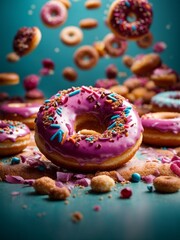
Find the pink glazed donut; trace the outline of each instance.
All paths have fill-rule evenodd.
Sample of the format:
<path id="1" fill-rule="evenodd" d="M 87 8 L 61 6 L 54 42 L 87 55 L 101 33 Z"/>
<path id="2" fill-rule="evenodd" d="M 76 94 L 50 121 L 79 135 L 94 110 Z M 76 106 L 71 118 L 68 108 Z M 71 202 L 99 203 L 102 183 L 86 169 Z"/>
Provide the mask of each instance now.
<path id="1" fill-rule="evenodd" d="M 140 118 L 132 105 L 121 96 L 108 90 L 101 88 L 96 88 L 83 86 L 81 87 L 73 87 L 69 89 L 61 91 L 49 99 L 41 106 L 36 118 L 35 139 L 37 146 L 44 155 L 55 164 L 69 169 L 86 171 L 87 172 L 101 170 L 108 170 L 117 168 L 131 159 L 138 149 L 142 141 L 142 127 Z"/>
<path id="2" fill-rule="evenodd" d="M 23 122 L 25 124 L 31 129 L 35 129 L 34 128 L 35 123 L 34 122 L 38 111 L 41 104 L 37 103 L 26 103 L 15 102 L 11 103 L 5 103 L 0 106 L 0 116 L 2 119 L 6 119 L 11 120 Z"/>
<path id="3" fill-rule="evenodd" d="M 67 10 L 64 4 L 59 1 L 49 1 L 42 7 L 40 15 L 43 22 L 46 26 L 51 27 L 53 28 L 58 27 L 61 25 L 66 21 L 67 17 Z"/>
<path id="4" fill-rule="evenodd" d="M 27 146 L 30 141 L 30 131 L 28 127 L 24 124 L 20 122 L 16 121 L 4 120 L 0 120 L 0 156 L 6 156 L 16 154 L 20 152 Z"/>
<path id="5" fill-rule="evenodd" d="M 151 5 L 145 0 L 117 0 L 112 3 L 109 10 L 107 21 L 107 23 L 112 32 L 123 39 L 126 39 L 135 40 L 142 37 L 143 36 L 148 33 L 150 26 L 152 22 L 152 16 L 153 14 Z"/>
<path id="6" fill-rule="evenodd" d="M 155 113 L 150 113 L 146 114 L 141 117 L 144 130 L 143 137 L 143 141 L 144 143 L 156 146 L 161 146 L 176 147 L 180 146 L 180 113 L 172 112 L 159 112 Z"/>

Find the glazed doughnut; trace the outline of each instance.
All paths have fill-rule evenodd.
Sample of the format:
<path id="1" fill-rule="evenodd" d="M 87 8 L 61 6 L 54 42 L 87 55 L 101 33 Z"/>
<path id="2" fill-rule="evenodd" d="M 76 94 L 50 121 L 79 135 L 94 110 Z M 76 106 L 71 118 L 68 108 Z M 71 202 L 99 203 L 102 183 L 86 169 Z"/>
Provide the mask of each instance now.
<path id="1" fill-rule="evenodd" d="M 154 179 L 153 184 L 155 188 L 155 189 L 157 192 L 166 193 L 171 193 L 178 192 L 180 188 L 180 178 L 172 176 L 159 176 Z"/>
<path id="2" fill-rule="evenodd" d="M 132 65 L 134 60 L 131 56 L 127 55 L 126 55 L 122 57 L 122 61 L 126 67 L 130 68 Z"/>
<path id="3" fill-rule="evenodd" d="M 132 76 L 130 77 L 124 81 L 123 85 L 127 87 L 130 91 L 139 87 L 143 87 L 148 83 L 149 79 L 145 77 Z"/>
<path id="4" fill-rule="evenodd" d="M 108 90 L 84 86 L 60 91 L 49 99 L 45 101 L 45 104 L 39 110 L 36 121 L 35 138 L 36 143 L 41 152 L 50 160 L 57 165 L 76 170 L 91 171 L 115 169 L 131 159 L 141 144 L 142 136 L 142 126 L 138 115 L 133 106 L 121 96 Z"/>
<path id="5" fill-rule="evenodd" d="M 67 9 L 64 4 L 60 1 L 53 0 L 46 3 L 45 4 L 42 8 L 40 13 L 41 19 L 44 24 L 49 27 L 54 28 L 58 27 L 64 24 L 67 18 Z"/>
<path id="6" fill-rule="evenodd" d="M 111 33 L 110 33 L 106 35 L 104 39 L 105 49 L 108 55 L 110 55 L 112 57 L 118 57 L 123 55 L 127 49 L 127 42 L 123 40 Z"/>
<path id="7" fill-rule="evenodd" d="M 180 112 L 180 91 L 165 91 L 167 92 L 162 92 L 155 95 L 151 100 L 152 108 L 154 112 Z"/>
<path id="8" fill-rule="evenodd" d="M 137 40 L 137 42 L 136 42 L 139 47 L 144 49 L 148 48 L 152 45 L 153 41 L 153 36 L 149 31 L 146 35 Z"/>
<path id="9" fill-rule="evenodd" d="M 95 9 L 100 7 L 101 5 L 101 0 L 87 0 L 84 5 L 86 5 L 84 6 L 88 9 Z"/>
<path id="10" fill-rule="evenodd" d="M 12 52 L 6 55 L 6 57 L 7 61 L 12 62 L 16 62 L 20 60 L 20 57 L 14 52 Z"/>
<path id="11" fill-rule="evenodd" d="M 7 85 L 15 85 L 19 83 L 19 75 L 15 73 L 0 73 L 0 86 Z"/>
<path id="12" fill-rule="evenodd" d="M 30 131 L 28 127 L 24 124 L 20 122 L 16 121 L 4 120 L 0 120 L 0 156 L 5 156 L 12 155 L 16 154 L 20 152 L 29 144 L 30 140 Z"/>
<path id="13" fill-rule="evenodd" d="M 30 129 L 34 129 L 34 121 L 36 117 L 38 110 L 41 105 L 37 103 L 24 103 L 16 102 L 18 103 L 12 102 L 14 103 L 5 103 L 0 106 L 0 115 L 2 119 L 6 119 L 11 120 L 20 121 L 27 125 Z"/>
<path id="14" fill-rule="evenodd" d="M 69 80 L 70 81 L 75 81 L 77 79 L 78 75 L 78 74 L 74 68 L 70 67 L 66 67 L 65 69 L 64 67 L 63 73 L 62 73 L 65 79 Z"/>
<path id="15" fill-rule="evenodd" d="M 135 60 L 134 61 L 130 69 L 134 74 L 141 75 L 147 75 L 156 68 L 160 66 L 161 62 L 161 60 L 158 54 L 152 53 L 148 54 L 145 55 L 141 56 L 140 56 Z"/>
<path id="16" fill-rule="evenodd" d="M 65 28 L 61 31 L 60 36 L 60 38 L 64 44 L 71 46 L 73 46 L 77 45 L 81 42 L 83 38 L 83 34 L 81 30 L 78 27 L 74 26 L 69 26 Z"/>
<path id="17" fill-rule="evenodd" d="M 142 123 L 144 129 L 143 138 L 143 142 L 147 144 L 153 145 L 155 146 L 176 147 L 180 146 L 180 113 L 170 112 L 158 112 L 156 113 L 150 113 L 146 114 L 141 117 Z"/>
<path id="18" fill-rule="evenodd" d="M 98 21 L 96 19 L 92 18 L 85 18 L 87 19 L 82 19 L 79 23 L 79 25 L 81 28 L 88 29 L 94 28 L 98 26 Z"/>
<path id="19" fill-rule="evenodd" d="M 97 63 L 99 59 L 99 57 L 98 53 L 94 47 L 87 45 L 83 45 L 85 46 L 81 46 L 79 49 L 78 48 L 74 54 L 74 60 L 77 66 L 82 69 L 87 70 L 93 68 Z"/>
<path id="20" fill-rule="evenodd" d="M 176 72 L 172 69 L 167 67 L 168 68 L 156 68 L 152 73 L 150 77 L 150 79 L 157 85 L 155 86 L 162 87 L 167 87 L 171 86 L 177 82 L 178 80 L 178 76 Z"/>
<path id="21" fill-rule="evenodd" d="M 20 29 L 19 29 L 14 38 L 13 44 L 13 48 L 16 54 L 21 57 L 28 54 L 34 50 L 38 45 L 41 39 L 41 33 L 39 29 L 40 28 L 34 27 L 24 27 Z"/>
<path id="22" fill-rule="evenodd" d="M 152 22 L 152 15 L 153 15 L 151 6 L 147 1 L 143 0 L 142 1 L 136 0 L 117 0 L 112 3 L 109 10 L 107 18 L 107 24 L 113 33 L 120 37 L 124 39 L 135 40 L 143 36 L 148 33 L 150 27 Z"/>

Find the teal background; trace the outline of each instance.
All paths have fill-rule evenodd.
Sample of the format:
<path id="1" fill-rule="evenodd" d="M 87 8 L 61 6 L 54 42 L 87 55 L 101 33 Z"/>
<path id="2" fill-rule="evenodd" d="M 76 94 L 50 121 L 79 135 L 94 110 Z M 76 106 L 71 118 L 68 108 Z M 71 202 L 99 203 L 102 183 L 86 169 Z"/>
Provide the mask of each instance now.
<path id="1" fill-rule="evenodd" d="M 81 45 L 87 44 L 91 45 L 96 41 L 102 40 L 109 30 L 104 23 L 108 7 L 111 4 L 112 0 L 102 0 L 102 7 L 95 10 L 87 10 L 84 6 L 84 0 L 75 0 L 71 1 L 72 5 L 68 12 L 68 18 L 65 24 L 59 28 L 53 29 L 44 26 L 39 15 L 41 8 L 46 1 L 47 0 L 18 0 L 14 1 L 10 0 L 1 0 L 0 31 L 0 72 L 17 72 L 21 78 L 20 84 L 13 86 L 0 87 L 2 91 L 6 91 L 11 95 L 19 95 L 24 96 L 23 81 L 24 77 L 30 74 L 38 74 L 41 67 L 41 61 L 45 58 L 51 58 L 55 63 L 55 71 L 54 75 L 43 77 L 40 82 L 39 88 L 44 91 L 46 97 L 49 97 L 61 89 L 67 88 L 72 86 L 93 85 L 98 78 L 105 78 L 105 69 L 110 63 L 114 63 L 120 72 L 126 72 L 129 77 L 131 74 L 128 70 L 122 63 L 122 58 L 101 58 L 95 68 L 88 70 L 82 70 L 78 69 L 78 78 L 76 82 L 69 82 L 62 77 L 62 71 L 64 67 L 69 66 L 76 67 L 73 61 L 73 55 L 76 49 Z M 154 42 L 163 41 L 168 45 L 167 49 L 161 54 L 163 61 L 178 72 L 179 71 L 180 38 L 179 17 L 180 1 L 176 0 L 152 0 L 154 14 L 153 23 L 150 30 L 154 36 Z M 7 54 L 12 51 L 12 42 L 17 30 L 24 26 L 38 26 L 42 33 L 42 39 L 37 49 L 30 54 L 22 58 L 19 62 L 13 63 L 7 62 L 6 57 Z M 97 19 L 99 23 L 98 28 L 90 30 L 83 30 L 84 38 L 80 45 L 73 47 L 69 47 L 63 44 L 59 39 L 59 33 L 65 26 L 72 25 L 78 26 L 79 21 L 87 17 L 92 17 Z M 135 42 L 128 42 L 128 49 L 126 53 L 133 56 L 140 53 L 151 52 L 152 48 L 145 50 L 138 48 Z M 124 81 L 124 78 L 118 78 L 120 83 Z M 54 50 L 56 48 L 60 50 L 57 54 Z M 29 11 L 33 13 L 32 15 L 27 14 Z"/>

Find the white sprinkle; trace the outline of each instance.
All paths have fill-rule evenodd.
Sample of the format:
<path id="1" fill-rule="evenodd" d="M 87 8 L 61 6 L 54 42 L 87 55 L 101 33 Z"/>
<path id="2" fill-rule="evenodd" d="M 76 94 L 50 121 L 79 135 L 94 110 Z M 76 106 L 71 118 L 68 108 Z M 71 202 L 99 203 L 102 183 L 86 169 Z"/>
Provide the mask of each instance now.
<path id="1" fill-rule="evenodd" d="M 33 11 L 32 10 L 28 10 L 28 15 L 32 15 L 33 13 Z"/>
<path id="2" fill-rule="evenodd" d="M 35 9 L 36 7 L 35 3 L 34 5 L 33 3 L 31 6 L 31 9 Z"/>
<path id="3" fill-rule="evenodd" d="M 60 51 L 60 50 L 57 46 L 55 49 L 54 47 L 54 52 L 59 53 Z"/>

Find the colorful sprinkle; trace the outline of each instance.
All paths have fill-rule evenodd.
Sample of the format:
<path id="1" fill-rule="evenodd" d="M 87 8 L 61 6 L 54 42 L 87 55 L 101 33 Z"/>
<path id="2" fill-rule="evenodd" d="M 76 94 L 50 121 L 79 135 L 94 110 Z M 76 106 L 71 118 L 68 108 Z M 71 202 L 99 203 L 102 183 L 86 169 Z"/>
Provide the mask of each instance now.
<path id="1" fill-rule="evenodd" d="M 80 93 L 80 89 L 78 89 L 74 91 L 69 93 L 69 97 L 73 96 Z"/>
<path id="2" fill-rule="evenodd" d="M 138 173 L 133 173 L 131 176 L 131 180 L 134 182 L 139 182 L 141 179 L 141 175 Z"/>
<path id="3" fill-rule="evenodd" d="M 11 161 L 11 165 L 19 164 L 20 162 L 20 158 L 16 157 L 12 157 Z"/>

